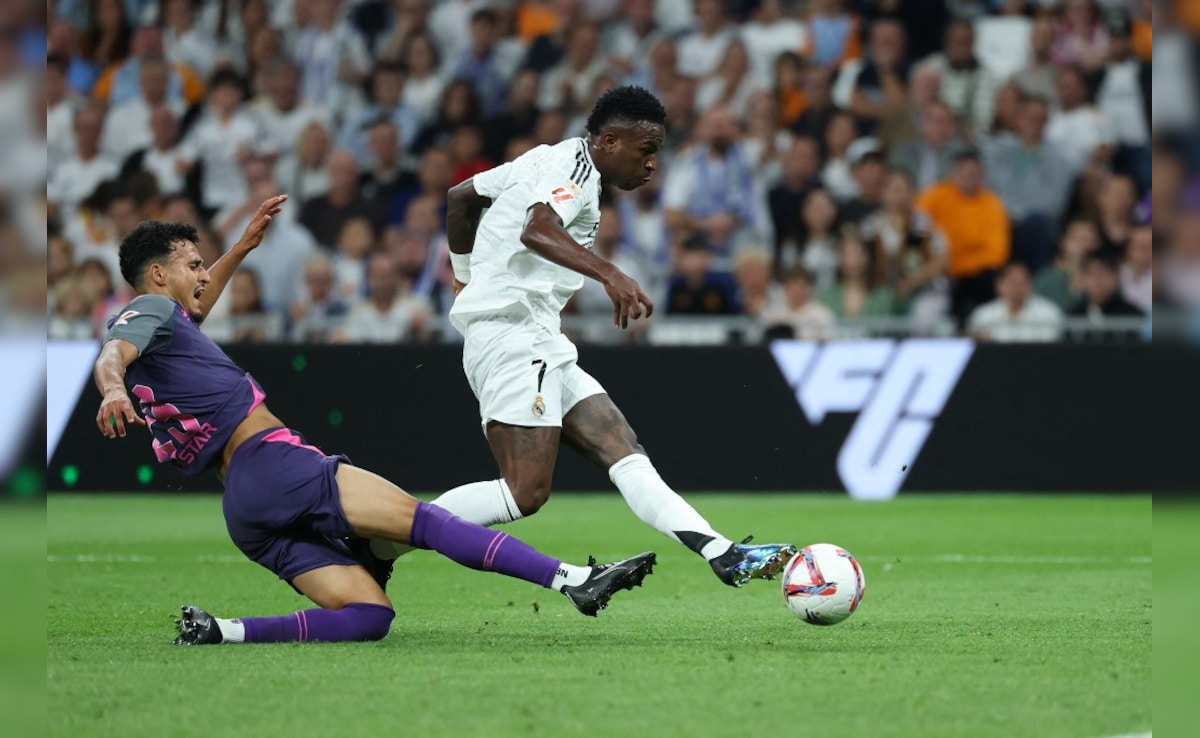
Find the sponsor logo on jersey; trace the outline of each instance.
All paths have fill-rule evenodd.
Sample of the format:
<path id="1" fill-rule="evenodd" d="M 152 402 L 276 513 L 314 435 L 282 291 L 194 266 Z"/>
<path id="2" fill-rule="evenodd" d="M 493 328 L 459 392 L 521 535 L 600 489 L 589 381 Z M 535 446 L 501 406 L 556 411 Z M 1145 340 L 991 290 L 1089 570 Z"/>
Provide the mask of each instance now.
<path id="1" fill-rule="evenodd" d="M 841 341 L 824 345 L 799 341 L 774 341 L 770 350 L 810 423 L 818 426 L 829 412 L 860 412 L 859 416 L 842 446 L 836 462 L 839 476 L 853 498 L 875 500 L 890 499 L 898 493 L 971 356 L 975 345 L 970 340 L 896 340 Z"/>
<path id="2" fill-rule="evenodd" d="M 128 310 L 121 314 L 115 322 L 113 326 L 128 325 L 128 320 L 131 318 L 140 314 L 138 311 Z"/>

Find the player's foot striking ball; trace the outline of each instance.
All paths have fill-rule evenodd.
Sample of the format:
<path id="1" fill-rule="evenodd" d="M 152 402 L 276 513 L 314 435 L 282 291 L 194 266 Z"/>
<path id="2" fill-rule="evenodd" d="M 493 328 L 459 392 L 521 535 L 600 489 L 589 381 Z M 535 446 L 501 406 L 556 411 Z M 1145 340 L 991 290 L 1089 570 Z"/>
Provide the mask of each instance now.
<path id="1" fill-rule="evenodd" d="M 774 579 L 784 568 L 797 551 L 793 544 L 778 544 L 748 545 L 753 537 L 748 537 L 740 543 L 733 544 L 727 552 L 711 560 L 710 564 L 719 579 L 730 586 L 741 587 L 752 579 Z"/>
<path id="2" fill-rule="evenodd" d="M 489 530 L 415 498 L 384 478 L 351 465 L 345 456 L 324 454 L 267 409 L 265 390 L 198 328 L 247 254 L 259 245 L 287 196 L 264 200 L 239 241 L 208 270 L 199 255 L 196 228 L 180 223 L 142 222 L 122 242 L 119 254 L 122 273 L 138 294 L 110 323 L 93 374 L 103 397 L 95 422 L 106 438 L 125 437 L 127 423 L 147 426 L 157 460 L 175 464 L 185 475 L 215 470 L 223 485 L 223 514 L 232 540 L 247 557 L 278 575 L 319 607 L 282 616 L 223 619 L 191 606 L 183 608 L 176 643 L 191 645 L 234 642 L 355 641 L 383 639 L 395 615 L 385 589 L 392 562 L 373 555 L 369 540 L 378 539 L 436 551 L 466 567 L 519 578 L 564 593 L 589 616 L 605 605 L 614 592 L 641 581 L 649 567 L 618 562 L 607 579 L 592 566 L 574 566 L 544 554 L 508 534 Z"/>

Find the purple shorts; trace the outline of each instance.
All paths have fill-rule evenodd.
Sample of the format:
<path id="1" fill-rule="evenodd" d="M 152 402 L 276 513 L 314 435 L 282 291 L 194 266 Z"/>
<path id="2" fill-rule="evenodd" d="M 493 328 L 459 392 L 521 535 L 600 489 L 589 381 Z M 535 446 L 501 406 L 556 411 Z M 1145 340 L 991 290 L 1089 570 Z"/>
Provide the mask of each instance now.
<path id="1" fill-rule="evenodd" d="M 223 509 L 228 531 L 234 543 L 249 558 L 275 573 L 279 578 L 289 582 L 298 575 L 328 565 L 350 565 L 359 564 L 344 540 L 355 536 L 340 504 L 335 476 L 339 463 L 350 461 L 346 456 L 328 456 L 290 429 L 278 428 L 260 432 L 243 442 L 234 453 L 227 467 L 224 482 Z"/>

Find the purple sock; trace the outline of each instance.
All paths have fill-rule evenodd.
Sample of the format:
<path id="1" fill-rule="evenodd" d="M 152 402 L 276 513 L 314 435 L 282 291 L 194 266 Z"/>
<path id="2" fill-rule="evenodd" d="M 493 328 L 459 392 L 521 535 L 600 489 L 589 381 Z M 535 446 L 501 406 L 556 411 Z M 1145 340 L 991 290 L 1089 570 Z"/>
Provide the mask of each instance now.
<path id="1" fill-rule="evenodd" d="M 319 641 L 329 642 L 378 640 L 386 636 L 394 616 L 394 610 L 383 605 L 368 603 L 352 603 L 339 610 L 315 609 L 295 612 L 284 616 L 240 618 L 245 630 L 245 642 L 265 643 Z"/>
<path id="2" fill-rule="evenodd" d="M 531 582 L 550 588 L 561 561 L 542 554 L 527 544 L 503 532 L 491 530 L 464 520 L 444 509 L 424 502 L 419 502 L 413 519 L 411 543 L 414 547 L 434 550 L 463 565 L 473 569 L 496 572 Z"/>

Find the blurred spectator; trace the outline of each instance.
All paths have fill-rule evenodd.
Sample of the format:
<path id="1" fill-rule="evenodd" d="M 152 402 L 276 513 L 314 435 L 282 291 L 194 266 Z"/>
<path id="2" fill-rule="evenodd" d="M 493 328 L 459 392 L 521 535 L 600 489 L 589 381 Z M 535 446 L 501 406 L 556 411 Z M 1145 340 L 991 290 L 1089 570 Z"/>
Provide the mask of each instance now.
<path id="1" fill-rule="evenodd" d="M 1088 102 L 1086 82 L 1082 72 L 1078 68 L 1064 67 L 1057 73 L 1056 80 L 1061 109 L 1052 115 L 1046 131 L 1046 140 L 1060 151 L 1069 166 L 1071 175 L 1078 175 L 1089 165 L 1106 156 L 1112 138 L 1103 114 Z"/>
<path id="2" fill-rule="evenodd" d="M 759 215 L 756 211 L 752 166 L 739 142 L 738 123 L 726 108 L 715 108 L 706 112 L 697 128 L 695 145 L 677 157 L 663 184 L 663 205 L 666 211 L 666 221 L 674 241 L 681 241 L 697 234 L 719 252 L 727 255 L 740 234 L 752 233 L 757 225 Z"/>
<path id="3" fill-rule="evenodd" d="M 776 100 L 766 91 L 756 91 L 749 99 L 745 117 L 745 134 L 742 144 L 752 165 L 755 183 L 763 193 L 778 181 L 782 173 L 782 161 L 790 147 L 793 137 L 789 131 L 779 126 L 779 116 Z"/>
<path id="4" fill-rule="evenodd" d="M 139 96 L 140 69 L 141 60 L 147 58 L 161 59 L 166 58 L 161 29 L 154 26 L 144 26 L 137 29 L 132 39 L 132 55 L 119 61 L 107 64 L 92 90 L 93 98 L 114 107 Z M 204 94 L 205 87 L 203 79 L 187 66 L 171 61 L 167 96 L 172 99 L 182 98 L 185 102 L 192 104 L 200 101 Z"/>
<path id="5" fill-rule="evenodd" d="M 312 20 L 296 35 L 289 52 L 302 68 L 302 97 L 307 103 L 337 111 L 346 111 L 360 104 L 362 96 L 358 87 L 365 80 L 370 69 L 371 60 L 363 38 L 341 15 L 341 0 L 308 0 Z"/>
<path id="6" fill-rule="evenodd" d="M 56 207 L 60 217 L 65 221 L 74 215 L 75 210 L 84 199 L 89 196 L 102 181 L 116 177 L 119 164 L 102 155 L 99 146 L 103 117 L 103 109 L 93 104 L 75 111 L 73 124 L 75 143 L 75 150 L 72 156 L 58 166 L 50 175 L 47 185 L 47 200 Z"/>
<path id="7" fill-rule="evenodd" d="M 1150 209 L 1153 215 L 1152 226 L 1156 234 L 1163 237 L 1172 232 L 1178 209 L 1185 177 L 1185 165 L 1178 151 L 1159 140 L 1155 147 L 1152 159 L 1152 171 L 1153 187 L 1150 193 Z"/>
<path id="8" fill-rule="evenodd" d="M 182 98 L 168 98 L 169 69 L 164 59 L 153 57 L 144 57 L 139 64 L 139 82 L 140 94 L 123 103 L 112 106 L 106 114 L 101 140 L 101 148 L 105 155 L 115 161 L 122 162 L 135 151 L 149 147 L 154 138 L 150 123 L 152 110 L 162 107 L 168 108 L 178 119 L 187 109 Z"/>
<path id="9" fill-rule="evenodd" d="M 560 109 L 573 109 L 588 101 L 593 84 L 608 68 L 606 60 L 599 52 L 599 32 L 596 26 L 585 23 L 568 30 L 566 52 L 562 61 L 545 72 L 541 77 L 540 92 L 537 103 L 541 110 Z"/>
<path id="10" fill-rule="evenodd" d="M 1108 52 L 1109 36 L 1099 18 L 1093 0 L 1064 0 L 1060 24 L 1053 48 L 1052 57 L 1054 62 L 1059 65 L 1079 66 L 1089 73 L 1094 73 L 1104 65 Z"/>
<path id="11" fill-rule="evenodd" d="M 455 59 L 452 75 L 454 79 L 467 81 L 471 84 L 480 103 L 484 115 L 491 115 L 499 112 L 504 104 L 507 80 L 495 47 L 499 37 L 498 18 L 495 11 L 486 7 L 474 11 L 471 16 L 469 42 Z M 592 52 L 596 48 L 593 42 Z"/>
<path id="12" fill-rule="evenodd" d="M 1130 35 L 1131 29 L 1127 19 L 1109 25 L 1112 30 L 1108 63 L 1103 72 L 1097 95 L 1097 105 L 1118 147 L 1117 161 L 1136 178 L 1139 191 L 1150 190 L 1150 153 L 1149 86 L 1143 83 L 1148 80 L 1147 70 L 1150 64 L 1137 59 L 1133 54 Z"/>
<path id="13" fill-rule="evenodd" d="M 472 126 L 462 126 L 454 132 L 450 142 L 449 151 L 451 159 L 452 172 L 450 181 L 452 185 L 463 181 L 481 172 L 491 169 L 495 165 L 483 155 L 483 135 L 479 128 Z"/>
<path id="14" fill-rule="evenodd" d="M 480 4 L 475 0 L 443 0 L 432 4 L 432 8 L 429 16 L 428 27 L 436 39 L 438 47 L 444 52 L 443 58 L 455 61 L 470 43 L 470 22 L 473 14 Z"/>
<path id="15" fill-rule="evenodd" d="M 49 232 L 47 240 L 47 257 L 46 280 L 47 287 L 51 290 L 50 296 L 51 302 L 49 307 L 53 312 L 53 289 L 58 282 L 74 272 L 75 264 L 73 248 L 69 240 L 60 232 Z"/>
<path id="16" fill-rule="evenodd" d="M 809 104 L 806 87 L 807 81 L 806 69 L 800 56 L 794 52 L 788 51 L 776 57 L 772 69 L 772 75 L 769 85 L 766 89 L 770 89 L 779 111 L 779 123 L 788 128 L 796 125 Z"/>
<path id="17" fill-rule="evenodd" d="M 890 287 L 877 281 L 877 271 L 871 263 L 871 255 L 856 228 L 848 227 L 843 229 L 838 248 L 836 281 L 817 292 L 818 299 L 838 317 L 852 319 L 889 316 L 892 312 L 893 293 Z"/>
<path id="18" fill-rule="evenodd" d="M 665 299 L 665 292 L 671 269 L 671 251 L 664 224 L 665 219 L 660 197 L 661 189 L 661 177 L 655 177 L 648 184 L 620 197 L 617 201 L 622 237 L 631 260 L 638 264 L 639 270 L 646 278 L 643 288 L 656 304 Z"/>
<path id="19" fill-rule="evenodd" d="M 386 118 L 381 118 L 369 125 L 367 143 L 370 154 L 368 165 L 360 176 L 360 185 L 363 196 L 368 199 L 380 203 L 390 203 L 399 192 L 411 186 L 416 182 L 415 176 L 405 168 L 401 153 L 399 139 L 395 124 Z"/>
<path id="20" fill-rule="evenodd" d="M 55 283 L 50 291 L 51 305 L 49 320 L 47 324 L 47 338 L 59 340 L 88 340 L 95 338 L 92 324 L 90 319 L 94 304 L 93 296 L 84 281 L 76 275 L 67 275 Z"/>
<path id="21" fill-rule="evenodd" d="M 1186 209 L 1179 213 L 1162 254 L 1157 256 L 1154 261 L 1156 265 L 1161 264 L 1160 271 L 1154 279 L 1154 287 L 1163 302 L 1171 305 L 1194 309 L 1200 306 L 1200 213 L 1194 209 Z"/>
<path id="22" fill-rule="evenodd" d="M 882 208 L 862 223 L 862 236 L 870 252 L 875 274 L 875 283 L 893 286 L 897 313 L 913 315 L 915 325 L 926 326 L 947 313 L 949 305 L 949 286 L 945 275 L 947 259 L 945 238 L 935 227 L 928 216 L 914 209 L 916 193 L 913 177 L 904 169 L 893 169 L 886 176 L 882 199 Z"/>
<path id="23" fill-rule="evenodd" d="M 452 132 L 462 125 L 479 125 L 482 120 L 479 103 L 470 82 L 458 78 L 447 85 L 444 92 L 436 119 L 421 130 L 412 145 L 410 153 L 422 156 L 426 150 L 432 147 L 444 147 L 448 145 Z"/>
<path id="24" fill-rule="evenodd" d="M 934 101 L 922 110 L 920 120 L 920 138 L 900 144 L 891 151 L 890 165 L 906 170 L 914 178 L 919 189 L 923 190 L 946 178 L 952 168 L 954 154 L 962 148 L 964 142 L 957 134 L 953 111 L 948 105 L 940 101 Z"/>
<path id="25" fill-rule="evenodd" d="M 277 59 L 286 56 L 286 43 L 280 30 L 267 26 L 254 29 L 249 38 L 249 44 L 246 51 L 245 76 L 256 95 L 260 95 L 271 88 L 269 76 L 271 64 Z"/>
<path id="26" fill-rule="evenodd" d="M 337 236 L 336 247 L 332 260 L 338 294 L 347 298 L 357 298 L 365 294 L 365 280 L 368 255 L 376 249 L 377 234 L 371 222 L 363 217 L 352 217 L 343 224 Z"/>
<path id="27" fill-rule="evenodd" d="M 723 57 L 715 70 L 701 80 L 697 88 L 695 102 L 698 112 L 718 106 L 727 107 L 738 119 L 746 116 L 749 97 L 759 87 L 749 73 L 749 57 L 746 48 L 740 40 L 734 40 L 727 45 Z"/>
<path id="28" fill-rule="evenodd" d="M 887 151 L 892 152 L 900 147 L 917 144 L 923 132 L 925 112 L 934 104 L 944 104 L 941 99 L 941 76 L 938 70 L 928 65 L 915 65 L 910 72 L 909 91 L 904 105 L 889 112 L 882 120 L 876 135 Z M 953 111 L 949 111 L 951 117 L 953 129 Z"/>
<path id="29" fill-rule="evenodd" d="M 296 147 L 289 151 L 285 150 L 275 165 L 275 178 L 283 190 L 293 198 L 293 204 L 298 207 L 305 203 L 329 192 L 329 163 L 333 148 L 328 130 L 319 120 L 308 123 L 301 132 Z"/>
<path id="30" fill-rule="evenodd" d="M 800 101 L 802 112 L 790 127 L 795 135 L 806 135 L 824 141 L 826 132 L 833 117 L 839 112 L 833 100 L 833 76 L 830 70 L 818 67 L 811 67 L 804 70 L 802 75 L 803 97 Z"/>
<path id="31" fill-rule="evenodd" d="M 1053 110 L 1058 104 L 1056 76 L 1056 68 L 1053 58 L 1054 47 L 1057 31 L 1054 19 L 1049 15 L 1041 15 L 1034 19 L 1030 35 L 1030 47 L 1031 57 L 1028 63 L 1014 75 L 1013 79 L 1025 95 L 1046 99 Z"/>
<path id="32" fill-rule="evenodd" d="M 713 254 L 709 245 L 701 235 L 694 235 L 684 240 L 681 245 L 677 273 L 670 282 L 667 294 L 667 314 L 707 315 L 733 315 L 741 312 L 737 301 L 736 286 L 728 272 L 713 272 Z"/>
<path id="33" fill-rule="evenodd" d="M 794 240 L 785 240 L 776 254 L 776 269 L 781 272 L 799 264 L 805 266 L 818 289 L 832 283 L 836 269 L 836 250 L 839 213 L 837 204 L 825 189 L 817 188 L 810 191 L 805 198 L 801 211 L 801 228 Z"/>
<path id="34" fill-rule="evenodd" d="M 484 128 L 485 154 L 494 161 L 507 161 L 512 160 L 505 156 L 505 147 L 513 138 L 527 136 L 533 132 L 540 114 L 537 104 L 539 85 L 538 73 L 526 68 L 517 73 L 509 87 L 507 104 L 503 112 L 487 119 Z"/>
<path id="35" fill-rule="evenodd" d="M 577 315 L 595 317 L 596 330 L 584 330 L 584 340 L 611 343 L 630 338 L 626 333 L 612 329 L 611 318 L 613 311 L 612 303 L 603 284 L 593 279 L 585 279 L 583 286 L 572 299 L 572 306 Z M 606 204 L 602 206 L 599 223 L 592 248 L 594 252 L 640 284 L 645 285 L 648 281 L 636 261 L 627 254 L 622 243 L 620 219 L 614 207 Z M 645 321 L 638 321 L 639 328 L 646 325 Z"/>
<path id="36" fill-rule="evenodd" d="M 855 183 L 856 195 L 841 205 L 840 214 L 843 222 L 856 225 L 880 208 L 886 171 L 883 153 L 875 139 L 865 139 L 853 161 L 851 172 Z"/>
<path id="37" fill-rule="evenodd" d="M 1012 262 L 1003 268 L 997 276 L 995 290 L 998 297 L 974 309 L 967 322 L 967 330 L 976 340 L 1010 343 L 1048 342 L 1057 340 L 1061 336 L 1063 315 L 1056 305 L 1032 292 L 1028 267 L 1020 262 Z"/>
<path id="38" fill-rule="evenodd" d="M 766 314 L 780 309 L 784 304 L 783 290 L 780 284 L 772 278 L 773 272 L 771 257 L 768 252 L 760 248 L 751 247 L 742 250 L 734 259 L 733 275 L 738 288 L 738 301 L 744 315 L 755 318 L 760 318 Z"/>
<path id="39" fill-rule="evenodd" d="M 439 148 L 432 148 L 425 151 L 420 160 L 417 175 L 416 183 L 400 191 L 386 208 L 386 223 L 391 224 L 399 224 L 405 220 L 410 203 L 421 195 L 432 195 L 440 204 L 439 211 L 443 228 L 445 221 L 445 199 L 452 175 L 450 155 L 446 150 Z"/>
<path id="40" fill-rule="evenodd" d="M 91 316 L 91 336 L 96 337 L 103 335 L 108 317 L 112 316 L 132 298 L 132 291 L 123 283 L 121 289 L 117 289 L 117 283 L 109 266 L 99 259 L 87 258 L 79 262 L 75 273 L 83 282 L 88 292 L 92 307 Z"/>
<path id="41" fill-rule="evenodd" d="M 403 149 L 409 149 L 418 136 L 419 117 L 401 100 L 406 76 L 404 70 L 399 64 L 378 64 L 372 71 L 369 80 L 371 102 L 346 118 L 338 136 L 338 147 L 353 152 L 359 164 L 364 165 L 371 159 L 367 140 L 370 127 L 376 120 L 387 119 L 395 125 Z"/>
<path id="42" fill-rule="evenodd" d="M 1111 258 L 1118 259 L 1124 255 L 1134 224 L 1134 209 L 1137 202 L 1136 186 L 1130 176 L 1111 173 L 1103 176 L 1097 201 L 1098 208 L 1097 223 L 1101 241 L 1100 250 Z"/>
<path id="43" fill-rule="evenodd" d="M 374 39 L 375 58 L 386 61 L 399 61 L 412 68 L 412 64 L 407 52 L 416 38 L 420 36 L 425 36 L 437 57 L 437 43 L 429 31 L 430 0 L 390 0 L 382 10 L 385 18 L 374 30 L 378 31 Z M 435 62 L 434 69 L 439 67 Z"/>
<path id="44" fill-rule="evenodd" d="M 976 20 L 974 26 L 976 35 L 975 52 L 980 62 L 998 79 L 1007 79 L 1019 71 L 1030 58 L 1032 20 L 1026 15 L 1027 5 L 1026 0 L 1005 0 L 1000 6 L 998 15 L 985 16 Z"/>
<path id="45" fill-rule="evenodd" d="M 611 25 L 604 40 L 603 47 L 608 51 L 608 64 L 622 74 L 629 76 L 649 61 L 652 49 L 658 41 L 664 37 L 659 28 L 655 16 L 655 0 L 625 0 L 622 5 L 621 12 Z"/>
<path id="46" fill-rule="evenodd" d="M 1010 81 L 1000 86 L 997 91 L 992 121 L 987 129 L 975 132 L 975 138 L 1014 136 L 1018 135 L 1021 106 L 1025 97 L 1016 83 Z"/>
<path id="47" fill-rule="evenodd" d="M 1036 292 L 1054 303 L 1062 310 L 1068 310 L 1079 301 L 1084 289 L 1084 260 L 1099 248 L 1099 233 L 1094 223 L 1084 220 L 1076 220 L 1068 224 L 1061 238 L 1057 257 L 1053 263 L 1044 267 L 1036 274 L 1033 285 Z"/>
<path id="48" fill-rule="evenodd" d="M 1071 315 L 1088 317 L 1092 322 L 1101 322 L 1108 317 L 1134 317 L 1141 316 L 1142 312 L 1123 298 L 1120 291 L 1119 270 L 1116 260 L 1101 252 L 1088 254 L 1084 263 L 1084 296 L 1067 312 Z"/>
<path id="49" fill-rule="evenodd" d="M 46 98 L 45 118 L 47 145 L 46 170 L 53 173 L 60 164 L 70 158 L 74 151 L 73 131 L 75 110 L 84 102 L 83 98 L 70 88 L 67 77 L 68 61 L 64 56 L 48 56 L 46 62 L 46 68 L 43 85 Z"/>
<path id="50" fill-rule="evenodd" d="M 317 249 L 312 237 L 307 230 L 295 223 L 295 214 L 287 218 L 283 212 L 275 216 L 260 245 L 245 257 L 241 267 L 254 270 L 258 282 L 258 291 L 264 304 L 272 310 L 282 312 L 291 305 L 301 284 L 304 266 L 308 259 Z M 264 200 L 279 194 L 280 189 L 274 179 L 269 162 L 261 158 L 248 160 L 244 167 L 245 177 L 249 191 L 245 200 L 218 213 L 214 220 L 216 233 L 223 239 L 226 251 L 230 250 L 241 236 L 254 213 Z M 284 213 L 289 208 L 296 210 L 290 201 L 284 207 Z"/>
<path id="51" fill-rule="evenodd" d="M 812 276 L 803 266 L 794 266 L 786 271 L 782 281 L 785 305 L 762 315 L 762 321 L 767 327 L 767 337 L 785 337 L 806 340 L 825 340 L 833 337 L 837 319 L 831 310 L 814 297 L 814 288 Z"/>
<path id="52" fill-rule="evenodd" d="M 82 51 L 85 58 L 101 69 L 113 64 L 119 63 L 128 57 L 131 51 L 133 32 L 133 24 L 127 16 L 126 9 L 121 0 L 96 0 L 91 18 L 90 28 L 84 38 Z"/>
<path id="53" fill-rule="evenodd" d="M 933 67 L 940 72 L 942 98 L 951 108 L 966 132 L 986 132 L 991 126 L 997 91 L 1001 81 L 975 57 L 975 29 L 971 21 L 955 20 L 946 27 L 943 50 L 922 63 Z"/>
<path id="54" fill-rule="evenodd" d="M 201 76 L 207 77 L 219 62 L 230 62 L 233 57 L 205 30 L 197 25 L 196 6 L 199 0 L 163 0 L 160 21 L 163 28 L 163 40 L 167 59 L 171 62 L 188 66 Z"/>
<path id="55" fill-rule="evenodd" d="M 942 46 L 945 25 L 952 16 L 957 15 L 951 10 L 961 5 L 961 0 L 871 0 L 867 2 L 855 2 L 855 7 L 862 15 L 864 23 L 869 24 L 880 18 L 888 18 L 901 22 L 907 36 L 909 52 L 912 59 L 922 59 L 939 50 Z"/>
<path id="56" fill-rule="evenodd" d="M 351 308 L 342 327 L 333 333 L 332 340 L 339 342 L 394 343 L 424 336 L 428 314 L 428 307 L 424 301 L 409 294 L 408 285 L 401 279 L 394 258 L 384 253 L 377 253 L 369 257 L 367 271 L 367 296 Z"/>
<path id="57" fill-rule="evenodd" d="M 223 208 L 240 202 L 247 194 L 246 185 L 241 172 L 241 164 L 261 148 L 266 148 L 259 122 L 243 108 L 244 83 L 236 73 L 226 70 L 218 70 L 209 82 L 204 114 L 187 135 L 179 148 L 186 168 L 191 169 L 200 163 L 200 205 L 206 218 Z"/>
<path id="58" fill-rule="evenodd" d="M 813 0 L 809 26 L 808 44 L 806 48 L 808 58 L 819 67 L 833 68 L 849 60 L 858 58 L 860 54 L 859 43 L 860 28 L 858 18 L 845 10 L 845 0 Z"/>
<path id="59" fill-rule="evenodd" d="M 47 67 L 52 59 L 60 59 L 56 64 L 62 64 L 66 83 L 71 92 L 78 95 L 89 95 L 98 75 L 98 68 L 81 50 L 80 39 L 75 27 L 67 20 L 60 18 L 52 19 L 47 31 Z"/>
<path id="60" fill-rule="evenodd" d="M 404 102 L 416 115 L 419 125 L 423 126 L 433 121 L 436 116 L 445 83 L 439 71 L 440 61 L 438 49 L 431 35 L 424 30 L 411 34 L 403 51 L 403 63 L 407 71 L 402 98 Z"/>
<path id="61" fill-rule="evenodd" d="M 302 295 L 292 303 L 289 313 L 292 324 L 290 336 L 293 341 L 309 343 L 325 343 L 349 310 L 348 303 L 336 289 L 336 281 L 332 262 L 328 256 L 318 252 L 310 256 L 304 267 Z"/>
<path id="62" fill-rule="evenodd" d="M 1143 312 L 1149 312 L 1153 301 L 1153 233 L 1150 225 L 1141 225 L 1134 229 L 1127 245 L 1125 259 L 1120 268 L 1120 278 L 1121 296 L 1128 302 Z"/>
<path id="63" fill-rule="evenodd" d="M 734 34 L 728 25 L 723 0 L 695 0 L 695 12 L 697 27 L 679 40 L 677 70 L 680 75 L 695 78 L 702 78 L 713 72 L 721 61 L 726 47 L 733 38 Z"/>
<path id="64" fill-rule="evenodd" d="M 820 142 L 810 137 L 798 135 L 792 142 L 783 158 L 782 167 L 782 176 L 777 184 L 767 192 L 767 201 L 773 226 L 775 254 L 781 254 L 784 242 L 790 239 L 795 243 L 799 242 L 802 225 L 802 206 L 809 192 L 822 184 L 818 176 L 821 166 Z"/>
<path id="65" fill-rule="evenodd" d="M 955 315 L 962 321 L 979 305 L 993 298 L 995 272 L 1008 261 L 1011 250 L 1011 237 L 1009 221 L 1002 202 L 996 194 L 985 188 L 984 168 L 978 150 L 968 149 L 957 154 L 951 176 L 946 180 L 922 192 L 917 201 L 917 208 L 928 215 L 947 239 L 948 271 L 953 280 L 952 302 Z"/>
<path id="66" fill-rule="evenodd" d="M 1045 141 L 1044 134 L 1049 115 L 1047 102 L 1031 97 L 1021 104 L 1017 136 L 1002 136 L 986 141 L 984 149 L 987 165 L 988 184 L 1001 199 L 1012 220 L 1014 256 L 1026 262 L 1035 274 L 1055 257 L 1055 235 L 1064 212 L 1072 183 L 1067 162 Z"/>
<path id="67" fill-rule="evenodd" d="M 773 79 L 773 62 L 785 53 L 794 53 L 809 46 L 808 31 L 803 23 L 784 14 L 784 0 L 755 0 L 749 22 L 741 24 L 740 31 L 741 42 L 749 56 L 749 79 L 757 89 L 769 89 Z"/>
<path id="68" fill-rule="evenodd" d="M 281 340 L 282 336 L 282 321 L 280 315 L 268 311 L 261 298 L 260 280 L 256 270 L 242 266 L 230 279 L 228 290 L 220 299 L 228 299 L 228 313 L 204 321 L 203 331 L 217 343 L 258 343 Z"/>
<path id="69" fill-rule="evenodd" d="M 317 243 L 326 248 L 333 248 L 338 234 L 345 222 L 356 215 L 368 218 L 376 232 L 382 229 L 386 215 L 385 207 L 381 204 L 364 198 L 360 189 L 358 169 L 354 153 L 340 149 L 329 156 L 329 189 L 327 193 L 305 201 L 300 211 L 299 221 L 313 236 Z"/>
<path id="70" fill-rule="evenodd" d="M 328 109 L 303 101 L 300 95 L 301 74 L 299 66 L 288 58 L 276 57 L 266 67 L 266 87 L 250 106 L 250 110 L 259 119 L 264 139 L 268 142 L 271 150 L 285 155 L 296 150 L 303 132 L 314 121 L 328 130 L 332 122 L 332 114 Z"/>
<path id="71" fill-rule="evenodd" d="M 862 133 L 871 133 L 882 119 L 894 111 L 903 107 L 906 101 L 906 84 L 909 74 L 909 63 L 906 57 L 906 45 L 904 28 L 898 22 L 882 18 L 872 25 L 869 32 L 870 39 L 866 60 L 856 75 L 848 108 L 857 117 Z"/>
<path id="72" fill-rule="evenodd" d="M 843 112 L 837 112 L 830 120 L 824 136 L 825 150 L 825 163 L 821 174 L 821 178 L 825 186 L 838 201 L 848 200 L 856 194 L 856 186 L 851 173 L 851 158 L 861 152 L 864 144 L 852 151 L 852 145 L 856 143 L 857 127 L 853 115 Z"/>

